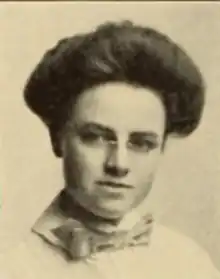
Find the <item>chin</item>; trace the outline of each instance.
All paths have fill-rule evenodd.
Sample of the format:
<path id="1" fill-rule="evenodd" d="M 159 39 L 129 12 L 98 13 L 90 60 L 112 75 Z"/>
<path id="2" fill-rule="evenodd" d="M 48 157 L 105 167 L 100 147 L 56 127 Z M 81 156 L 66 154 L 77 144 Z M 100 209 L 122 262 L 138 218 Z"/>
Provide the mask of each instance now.
<path id="1" fill-rule="evenodd" d="M 119 219 L 123 218 L 123 217 L 127 212 L 128 211 L 123 208 L 118 208 L 118 209 L 115 207 L 108 207 L 104 206 L 106 207 L 98 207 L 94 210 L 94 214 L 100 217 L 107 219 Z"/>

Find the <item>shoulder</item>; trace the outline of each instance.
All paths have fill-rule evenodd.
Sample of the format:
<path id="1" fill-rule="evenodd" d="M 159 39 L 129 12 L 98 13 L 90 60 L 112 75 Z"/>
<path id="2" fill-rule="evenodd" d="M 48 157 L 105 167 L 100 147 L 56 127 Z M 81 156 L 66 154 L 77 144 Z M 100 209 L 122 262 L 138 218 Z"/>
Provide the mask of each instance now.
<path id="1" fill-rule="evenodd" d="M 156 256 L 160 255 L 160 258 L 163 258 L 166 266 L 170 266 L 173 270 L 177 269 L 177 272 L 188 272 L 188 278 L 198 279 L 212 279 L 220 278 L 217 271 L 214 267 L 208 253 L 193 240 L 189 237 L 180 233 L 173 229 L 164 226 L 160 224 L 156 224 L 154 233 L 152 241 L 152 250 Z"/>
<path id="2" fill-rule="evenodd" d="M 55 276 L 52 278 L 57 278 L 56 275 L 61 273 L 66 263 L 59 253 L 59 250 L 52 249 L 51 246 L 48 246 L 47 243 L 42 241 L 38 236 L 31 232 L 29 232 L 19 243 L 5 253 L 0 258 L 0 278 L 14 279 L 25 278 L 44 278 L 45 274 L 45 269 L 48 269 L 48 274 L 52 273 Z M 6 275 L 2 277 L 2 273 Z M 53 267 L 56 266 L 56 269 Z"/>
<path id="3" fill-rule="evenodd" d="M 157 223 L 155 225 L 153 238 L 154 244 L 161 248 L 168 248 L 168 245 L 176 253 L 180 252 L 180 250 L 183 256 L 185 255 L 198 253 L 203 255 L 204 256 L 206 254 L 202 249 L 194 240 L 180 232 L 179 232 L 175 229 L 167 227 L 163 225 Z"/>

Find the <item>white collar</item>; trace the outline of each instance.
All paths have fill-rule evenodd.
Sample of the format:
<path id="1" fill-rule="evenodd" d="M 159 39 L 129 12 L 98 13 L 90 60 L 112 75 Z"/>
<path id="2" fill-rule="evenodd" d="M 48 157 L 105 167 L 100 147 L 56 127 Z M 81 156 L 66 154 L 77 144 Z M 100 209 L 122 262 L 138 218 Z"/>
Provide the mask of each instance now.
<path id="1" fill-rule="evenodd" d="M 38 235 L 44 240 L 49 243 L 56 246 L 63 247 L 62 241 L 55 236 L 52 231 L 53 229 L 63 225 L 64 222 L 68 220 L 68 217 L 64 214 L 62 212 L 59 207 L 59 200 L 63 191 L 60 192 L 49 206 L 37 220 L 32 228 L 32 232 Z M 127 213 L 114 230 L 117 231 L 130 231 L 133 226 L 142 219 L 142 217 L 146 215 L 146 207 L 144 203 L 142 204 L 128 213 Z"/>

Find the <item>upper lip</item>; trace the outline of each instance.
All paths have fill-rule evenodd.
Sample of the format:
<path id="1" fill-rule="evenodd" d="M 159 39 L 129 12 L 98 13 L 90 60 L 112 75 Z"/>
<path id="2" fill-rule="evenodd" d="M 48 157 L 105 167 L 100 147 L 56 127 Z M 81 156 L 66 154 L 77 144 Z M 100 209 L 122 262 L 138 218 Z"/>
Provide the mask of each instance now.
<path id="1" fill-rule="evenodd" d="M 119 182 L 111 181 L 106 181 L 100 180 L 102 181 L 98 181 L 98 184 L 103 185 L 105 185 L 117 188 L 132 188 L 132 185 L 127 184 Z"/>

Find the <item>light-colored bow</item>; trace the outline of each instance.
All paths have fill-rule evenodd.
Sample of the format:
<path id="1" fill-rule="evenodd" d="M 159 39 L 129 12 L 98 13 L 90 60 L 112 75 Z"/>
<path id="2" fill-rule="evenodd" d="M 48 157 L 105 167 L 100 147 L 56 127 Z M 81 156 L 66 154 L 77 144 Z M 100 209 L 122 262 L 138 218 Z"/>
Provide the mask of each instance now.
<path id="1" fill-rule="evenodd" d="M 70 259 L 79 259 L 86 258 L 93 254 L 106 250 L 123 249 L 124 247 L 140 245 L 148 245 L 153 225 L 153 220 L 152 215 L 148 214 L 141 219 L 130 231 L 121 231 L 109 234 L 102 234 L 93 231 L 87 228 L 80 222 L 74 219 L 70 218 L 62 225 L 52 230 L 55 236 L 59 238 L 64 243 L 65 249 Z"/>

